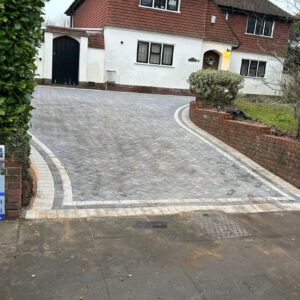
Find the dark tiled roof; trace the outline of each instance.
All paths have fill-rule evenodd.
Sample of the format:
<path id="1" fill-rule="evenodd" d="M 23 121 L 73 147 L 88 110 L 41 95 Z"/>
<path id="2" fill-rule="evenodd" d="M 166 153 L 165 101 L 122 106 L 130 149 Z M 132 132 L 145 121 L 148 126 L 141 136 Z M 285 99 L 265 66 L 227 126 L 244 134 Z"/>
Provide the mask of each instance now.
<path id="1" fill-rule="evenodd" d="M 287 18 L 292 18 L 292 16 L 288 13 L 277 6 L 271 2 L 267 0 L 215 0 L 215 1 L 219 6 L 223 6 L 242 10 L 259 13 Z"/>
<path id="2" fill-rule="evenodd" d="M 73 2 L 66 11 L 65 14 L 70 16 L 70 14 L 71 16 L 73 12 L 77 10 L 76 9 L 85 1 L 83 0 L 74 0 Z"/>

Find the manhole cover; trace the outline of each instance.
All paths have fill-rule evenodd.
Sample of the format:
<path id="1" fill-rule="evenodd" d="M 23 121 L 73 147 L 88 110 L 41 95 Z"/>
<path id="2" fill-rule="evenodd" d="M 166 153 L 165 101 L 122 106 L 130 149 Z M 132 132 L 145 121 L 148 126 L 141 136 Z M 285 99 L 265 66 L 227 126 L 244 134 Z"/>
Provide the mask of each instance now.
<path id="1" fill-rule="evenodd" d="M 192 221 L 197 225 L 207 234 L 212 238 L 217 240 L 226 239 L 231 239 L 247 237 L 252 235 L 246 229 L 229 218 L 225 213 L 217 212 L 211 212 L 207 213 L 192 213 L 191 216 Z"/>

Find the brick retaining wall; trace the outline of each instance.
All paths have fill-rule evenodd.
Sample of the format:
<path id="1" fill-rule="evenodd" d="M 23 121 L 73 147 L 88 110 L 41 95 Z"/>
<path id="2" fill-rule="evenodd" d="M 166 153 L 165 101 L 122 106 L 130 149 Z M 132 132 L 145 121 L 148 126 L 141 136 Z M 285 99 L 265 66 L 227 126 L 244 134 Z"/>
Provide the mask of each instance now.
<path id="1" fill-rule="evenodd" d="M 191 102 L 190 107 L 190 118 L 193 123 L 221 140 L 247 156 L 262 166 L 299 188 L 300 188 L 300 142 L 286 138 L 271 135 L 271 127 L 233 120 L 233 118 L 231 114 L 201 109 L 199 103 L 195 102 Z"/>
<path id="2" fill-rule="evenodd" d="M 5 193 L 6 193 L 5 197 L 6 217 L 9 218 L 15 218 L 20 216 L 21 210 L 22 185 L 22 168 L 19 162 L 7 160 L 5 163 L 6 176 L 5 179 Z"/>

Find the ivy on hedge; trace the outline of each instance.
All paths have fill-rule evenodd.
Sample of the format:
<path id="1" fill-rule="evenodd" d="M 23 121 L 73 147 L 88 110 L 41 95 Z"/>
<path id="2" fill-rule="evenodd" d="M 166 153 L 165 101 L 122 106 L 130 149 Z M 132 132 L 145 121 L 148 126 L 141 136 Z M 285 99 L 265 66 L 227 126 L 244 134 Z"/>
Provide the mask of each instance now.
<path id="1" fill-rule="evenodd" d="M 32 95 L 35 85 L 34 77 L 36 68 L 35 59 L 42 37 L 43 10 L 46 0 L 0 0 L 0 143 L 5 144 L 8 148 L 17 153 L 22 163 L 28 164 L 29 148 L 29 140 L 28 131 L 30 124 L 31 112 L 33 108 L 31 105 Z M 20 153 L 21 148 L 23 153 Z"/>
<path id="2" fill-rule="evenodd" d="M 18 132 L 25 136 L 29 128 L 29 124 L 33 108 L 31 104 L 32 95 L 35 85 L 34 77 L 36 68 L 35 63 L 35 59 L 42 36 L 41 26 L 43 21 L 42 15 L 43 15 L 44 0 L 0 0 L 0 135 L 10 134 Z"/>

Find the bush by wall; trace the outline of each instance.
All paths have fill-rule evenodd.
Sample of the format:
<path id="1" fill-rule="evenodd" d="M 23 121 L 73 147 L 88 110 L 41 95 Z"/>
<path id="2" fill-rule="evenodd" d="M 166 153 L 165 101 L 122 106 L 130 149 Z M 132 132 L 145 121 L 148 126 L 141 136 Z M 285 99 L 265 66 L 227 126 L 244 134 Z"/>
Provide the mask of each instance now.
<path id="1" fill-rule="evenodd" d="M 30 147 L 29 142 L 30 138 L 28 131 L 30 126 L 31 112 L 33 108 L 31 105 L 32 95 L 35 85 L 34 77 L 36 68 L 35 63 L 35 59 L 42 37 L 42 32 L 41 27 L 43 20 L 43 8 L 46 0 L 2 0 L 0 3 L 0 144 L 4 144 L 6 148 L 8 172 L 8 183 L 11 177 L 17 177 L 18 182 L 11 182 L 5 187 L 8 189 L 20 184 L 21 178 L 10 174 L 18 171 L 13 169 L 20 164 L 22 171 L 21 177 L 28 179 L 28 175 Z M 14 209 L 20 205 L 9 199 L 6 201 L 11 201 L 7 207 Z M 7 194 L 12 197 L 11 192 L 15 194 L 16 190 L 8 190 Z M 21 191 L 21 185 L 17 188 Z M 32 185 L 29 181 L 27 184 Z M 8 170 L 11 166 L 12 170 Z"/>
<path id="2" fill-rule="evenodd" d="M 230 104 L 235 100 L 238 95 L 239 91 L 243 86 L 244 79 L 241 75 L 227 71 L 213 70 L 207 69 L 209 70 L 202 70 L 195 72 L 191 74 L 188 81 L 190 85 L 190 89 L 193 94 L 197 95 L 199 100 L 200 98 L 207 108 L 212 108 L 218 106 L 223 107 Z"/>

